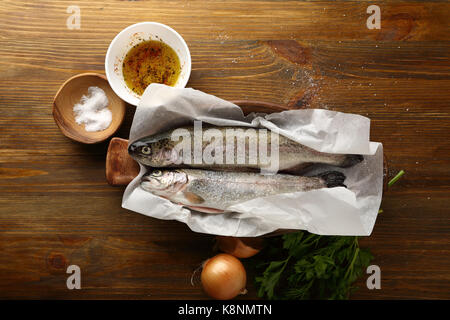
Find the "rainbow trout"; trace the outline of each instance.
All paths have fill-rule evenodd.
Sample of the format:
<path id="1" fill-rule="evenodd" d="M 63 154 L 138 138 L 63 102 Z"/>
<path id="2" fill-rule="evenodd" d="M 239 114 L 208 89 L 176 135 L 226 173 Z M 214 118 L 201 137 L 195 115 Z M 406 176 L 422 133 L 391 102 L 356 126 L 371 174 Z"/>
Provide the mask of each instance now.
<path id="1" fill-rule="evenodd" d="M 172 169 L 168 170 L 154 170 L 144 175 L 141 179 L 140 186 L 147 191 L 195 210 L 210 213 L 218 213 L 222 212 L 232 205 L 256 198 L 279 194 L 342 186 L 346 177 L 343 173 L 335 171 L 325 172 L 313 177 L 297 176 L 284 174 L 262 175 L 258 173 L 246 172 L 213 171 L 193 169 Z"/>
<path id="2" fill-rule="evenodd" d="M 327 164 L 345 168 L 355 165 L 363 160 L 362 155 L 344 154 L 333 154 L 320 152 L 266 129 L 237 127 L 200 127 L 198 131 L 195 126 L 179 128 L 163 133 L 143 138 L 136 141 L 129 145 L 128 152 L 134 159 L 144 165 L 157 168 L 166 167 L 178 168 L 183 167 L 217 170 L 236 171 L 254 171 L 258 169 L 267 169 L 274 172 L 281 171 L 297 172 L 311 164 L 316 163 Z"/>

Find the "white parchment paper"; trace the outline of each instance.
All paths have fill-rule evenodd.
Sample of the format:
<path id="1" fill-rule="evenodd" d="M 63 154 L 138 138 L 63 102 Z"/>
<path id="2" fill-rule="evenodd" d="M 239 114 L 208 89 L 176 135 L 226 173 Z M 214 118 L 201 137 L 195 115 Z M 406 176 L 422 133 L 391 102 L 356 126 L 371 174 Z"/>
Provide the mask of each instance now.
<path id="1" fill-rule="evenodd" d="M 147 171 L 142 165 L 140 173 L 127 187 L 123 196 L 122 207 L 142 214 L 161 219 L 177 220 L 186 223 L 193 231 L 220 235 L 249 237 L 262 235 L 280 229 L 304 229 L 316 234 L 331 235 L 370 235 L 375 223 L 381 201 L 383 182 L 383 151 L 381 143 L 369 142 L 370 119 L 359 115 L 342 113 L 319 109 L 293 110 L 261 116 L 254 115 L 244 116 L 241 109 L 232 103 L 194 89 L 174 88 L 158 84 L 151 84 L 146 90 L 136 110 L 129 137 L 130 143 L 145 136 L 162 132 L 184 125 L 191 124 L 193 120 L 200 120 L 210 124 L 221 126 L 230 125 L 256 127 L 277 128 L 279 133 L 319 151 L 333 153 L 351 153 L 364 155 L 364 161 L 350 168 L 332 168 L 345 174 L 347 188 L 341 187 L 283 194 L 250 200 L 230 207 L 231 213 L 217 214 L 206 214 L 190 210 L 147 192 L 139 187 L 140 178 Z M 324 165 L 318 166 L 306 175 L 311 175 L 331 168 Z"/>

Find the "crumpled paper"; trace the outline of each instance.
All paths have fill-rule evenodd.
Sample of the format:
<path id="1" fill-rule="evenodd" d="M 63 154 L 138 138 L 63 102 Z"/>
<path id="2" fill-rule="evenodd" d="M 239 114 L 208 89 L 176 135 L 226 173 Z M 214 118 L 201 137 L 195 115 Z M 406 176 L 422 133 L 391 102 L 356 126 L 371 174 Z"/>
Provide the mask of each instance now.
<path id="1" fill-rule="evenodd" d="M 347 176 L 345 183 L 347 187 L 327 188 L 303 192 L 296 192 L 263 197 L 240 203 L 229 208 L 233 212 L 221 214 L 209 214 L 192 211 L 141 189 L 139 185 L 140 179 L 146 172 L 146 168 L 141 166 L 140 174 L 127 186 L 123 196 L 122 207 L 142 214 L 161 219 L 177 220 L 185 223 L 195 232 L 229 236 L 250 237 L 259 236 L 280 229 L 299 229 L 322 235 L 354 235 L 365 236 L 370 235 L 375 223 L 382 197 L 383 179 L 383 144 L 369 141 L 370 119 L 359 115 L 342 113 L 319 109 L 294 110 L 260 116 L 255 114 L 244 116 L 241 109 L 232 103 L 194 89 L 184 88 L 175 88 L 158 84 L 151 84 L 146 90 L 136 110 L 129 137 L 130 143 L 142 137 L 166 131 L 183 125 L 192 124 L 192 120 L 200 120 L 207 123 L 220 126 L 231 126 L 264 127 L 270 129 L 277 129 L 280 134 L 319 151 L 333 153 L 351 153 L 364 155 L 364 161 L 350 168 L 331 168 L 342 172 Z M 306 175 L 310 175 L 330 169 L 330 166 L 318 165 Z"/>

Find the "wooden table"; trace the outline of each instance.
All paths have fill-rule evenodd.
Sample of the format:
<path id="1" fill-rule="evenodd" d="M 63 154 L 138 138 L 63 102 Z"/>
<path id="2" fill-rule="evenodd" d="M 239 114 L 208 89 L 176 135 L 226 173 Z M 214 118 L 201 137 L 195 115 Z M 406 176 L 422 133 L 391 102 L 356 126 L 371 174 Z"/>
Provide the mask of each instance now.
<path id="1" fill-rule="evenodd" d="M 360 114 L 372 118 L 371 140 L 383 142 L 392 175 L 402 168 L 407 173 L 384 197 L 380 215 L 372 235 L 361 240 L 362 245 L 370 247 L 381 270 L 382 290 L 367 290 L 363 278 L 353 298 L 381 299 L 388 298 L 450 298 L 450 176 L 450 62 L 450 4 L 446 1 L 377 1 L 154 1 L 39 1 L 3 0 L 0 9 L 0 298 L 108 298 L 167 299 L 206 298 L 200 288 L 190 286 L 190 275 L 199 263 L 212 255 L 212 237 L 192 232 L 182 223 L 152 219 L 120 208 L 123 189 L 107 186 L 104 170 L 106 143 L 90 146 L 73 142 L 62 135 L 52 119 L 52 98 L 66 78 L 82 72 L 104 72 L 104 57 L 110 41 L 124 27 L 140 21 L 157 21 L 170 25 L 184 37 L 191 49 L 193 70 L 188 86 L 228 99 L 247 99 L 269 101 L 297 108 L 321 108 Z M 82 290 L 68 290 L 66 268 L 73 264 L 81 267 Z M 381 30 L 366 28 L 367 7 L 375 3 L 381 7 Z M 79 5 L 81 12 L 81 29 L 70 30 L 66 26 L 68 5 Z M 126 119 L 117 136 L 127 138 L 134 108 L 129 106 Z M 250 280 L 250 298 L 257 296 Z"/>

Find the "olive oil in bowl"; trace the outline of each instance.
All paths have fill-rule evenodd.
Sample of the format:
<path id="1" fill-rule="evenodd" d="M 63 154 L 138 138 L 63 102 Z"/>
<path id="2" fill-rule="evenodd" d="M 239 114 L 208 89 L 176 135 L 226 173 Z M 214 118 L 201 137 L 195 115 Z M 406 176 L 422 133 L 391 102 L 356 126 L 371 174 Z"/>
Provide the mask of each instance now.
<path id="1" fill-rule="evenodd" d="M 123 75 L 125 82 L 130 89 L 138 95 L 142 95 L 148 85 L 152 83 L 160 83 L 172 86 L 176 84 L 181 70 L 179 57 L 173 49 L 162 41 L 148 40 L 137 44 L 128 51 L 123 62 Z"/>

